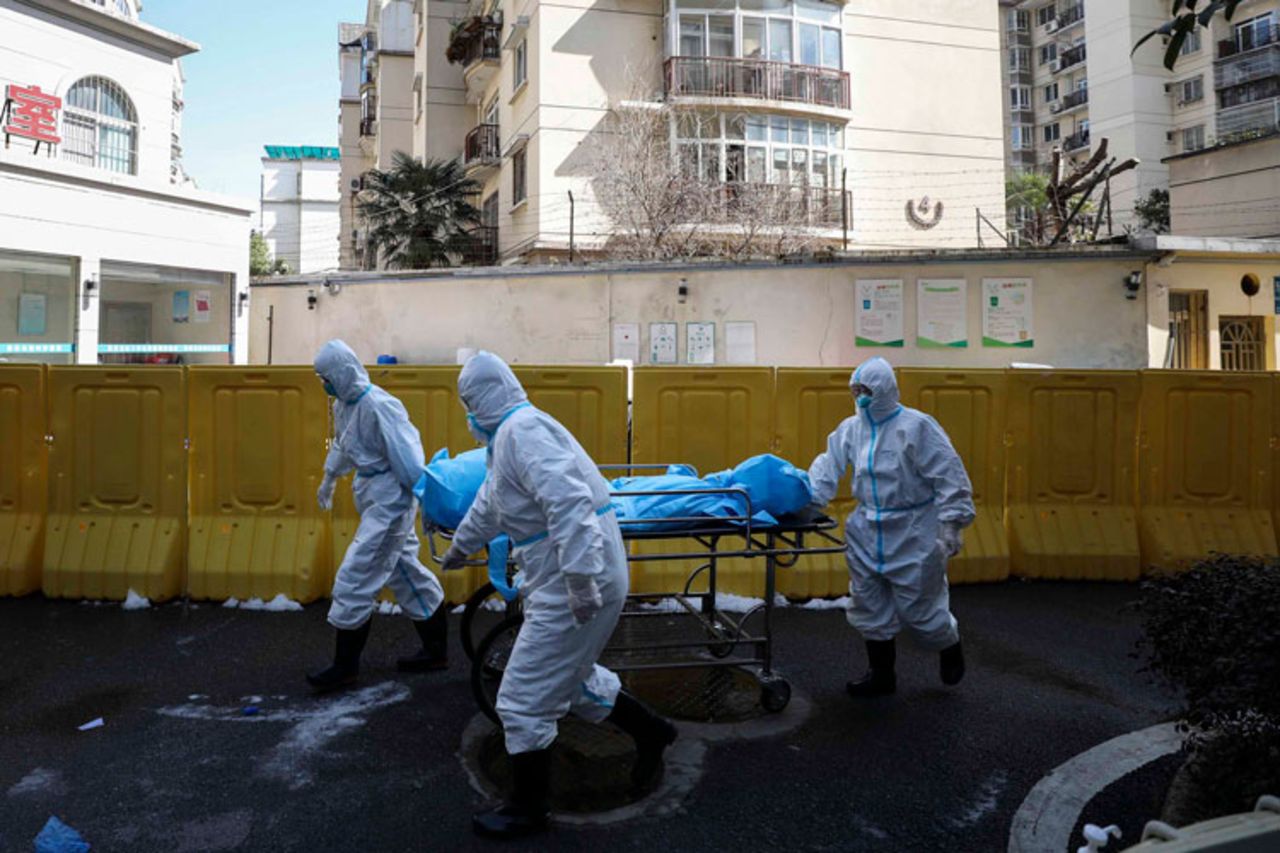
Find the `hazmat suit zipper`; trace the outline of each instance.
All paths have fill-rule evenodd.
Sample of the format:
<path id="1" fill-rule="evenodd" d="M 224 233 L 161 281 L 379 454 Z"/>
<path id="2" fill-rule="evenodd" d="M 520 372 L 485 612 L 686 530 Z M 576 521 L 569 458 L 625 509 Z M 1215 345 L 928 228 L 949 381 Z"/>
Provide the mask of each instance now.
<path id="1" fill-rule="evenodd" d="M 896 410 L 882 421 L 877 422 L 871 412 L 867 409 L 867 418 L 871 425 L 871 437 L 868 450 L 867 467 L 871 482 L 873 502 L 875 510 L 874 522 L 876 527 L 877 549 L 877 572 L 883 573 L 885 564 L 884 553 L 882 515 L 883 509 L 880 502 L 878 491 L 878 485 L 874 467 L 874 461 L 875 451 L 878 439 L 878 427 L 895 418 L 902 410 L 900 405 Z"/>

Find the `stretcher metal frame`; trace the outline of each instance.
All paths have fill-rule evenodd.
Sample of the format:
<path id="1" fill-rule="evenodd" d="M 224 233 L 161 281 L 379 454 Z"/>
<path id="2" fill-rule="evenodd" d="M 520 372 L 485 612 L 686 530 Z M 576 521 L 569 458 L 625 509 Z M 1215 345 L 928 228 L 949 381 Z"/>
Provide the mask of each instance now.
<path id="1" fill-rule="evenodd" d="M 624 542 L 677 542 L 685 547 L 648 554 L 628 553 L 628 563 L 700 561 L 686 578 L 682 588 L 652 593 L 630 593 L 619 620 L 690 617 L 697 623 L 706 639 L 665 642 L 617 643 L 618 631 L 602 653 L 601 663 L 616 672 L 734 667 L 753 672 L 761 688 L 761 706 L 771 712 L 779 712 L 790 702 L 791 684 L 774 668 L 773 617 L 777 570 L 793 567 L 802 556 L 843 553 L 845 548 L 835 520 L 820 514 L 778 520 L 778 525 L 763 525 L 756 521 L 749 493 L 740 487 L 711 487 L 673 490 L 611 491 L 611 498 L 694 495 L 727 495 L 739 499 L 746 508 L 743 515 L 719 517 L 679 517 L 618 519 Z M 716 607 L 719 561 L 738 558 L 764 561 L 764 601 L 734 617 Z M 462 618 L 463 644 L 472 660 L 474 686 L 486 675 L 481 657 L 473 652 L 492 643 L 491 635 L 478 642 L 468 634 L 475 614 L 496 591 L 488 582 L 469 598 Z M 616 464 L 599 466 L 602 471 L 668 471 L 669 465 Z M 506 604 L 507 615 L 489 634 L 510 630 L 519 614 L 519 598 Z M 432 533 L 450 539 L 454 531 L 427 527 L 430 556 L 439 565 Z M 642 606 L 664 599 L 673 599 L 684 612 Z M 477 698 L 486 713 L 494 717 L 493 710 L 477 687 Z M 758 613 L 762 618 L 758 630 L 747 625 Z M 738 547 L 722 550 L 723 540 L 730 540 Z M 508 561 L 509 582 L 516 566 Z M 700 550 L 690 550 L 685 543 L 696 542 Z M 706 589 L 694 590 L 701 577 Z"/>

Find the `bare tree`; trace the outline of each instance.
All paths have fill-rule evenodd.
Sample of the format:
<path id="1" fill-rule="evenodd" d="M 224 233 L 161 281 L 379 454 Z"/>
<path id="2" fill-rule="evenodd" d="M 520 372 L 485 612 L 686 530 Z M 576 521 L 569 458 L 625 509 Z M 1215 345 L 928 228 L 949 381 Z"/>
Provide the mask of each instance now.
<path id="1" fill-rule="evenodd" d="M 718 121 L 714 134 L 701 134 L 701 125 L 708 117 L 676 107 L 651 95 L 643 81 L 653 77 L 631 72 L 630 96 L 614 104 L 603 128 L 583 142 L 584 164 L 600 211 L 604 217 L 604 251 L 614 258 L 632 260 L 681 260 L 699 257 L 738 259 L 794 254 L 830 241 L 841 220 L 840 195 L 805 184 L 779 184 L 747 181 L 745 162 L 722 182 L 719 161 L 699 163 L 697 155 L 675 150 L 676 122 L 683 123 L 686 135 L 719 139 Z"/>

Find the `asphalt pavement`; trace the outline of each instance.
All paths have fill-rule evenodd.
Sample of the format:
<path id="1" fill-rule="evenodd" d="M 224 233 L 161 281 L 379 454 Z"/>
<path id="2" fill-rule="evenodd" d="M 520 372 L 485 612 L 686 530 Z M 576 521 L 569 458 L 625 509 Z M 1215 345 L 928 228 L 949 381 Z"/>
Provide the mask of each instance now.
<path id="1" fill-rule="evenodd" d="M 377 615 L 358 692 L 337 698 L 311 698 L 301 673 L 328 660 L 332 639 L 323 602 L 289 614 L 167 604 L 147 610 L 29 598 L 0 600 L 0 851 L 25 851 L 51 814 L 78 829 L 97 851 L 422 851 L 494 847 L 471 838 L 470 814 L 485 803 L 458 758 L 463 732 L 476 716 L 465 660 L 453 636 L 452 667 L 444 673 L 400 676 L 393 660 L 415 644 L 404 618 Z M 1143 674 L 1133 652 L 1139 629 L 1125 606 L 1138 592 L 1133 584 L 1009 582 L 956 588 L 952 597 L 969 658 L 968 678 L 956 689 L 940 686 L 936 658 L 904 643 L 899 652 L 899 691 L 894 697 L 857 704 L 845 696 L 844 683 L 864 663 L 859 642 L 839 611 L 778 610 L 775 619 L 777 665 L 793 683 L 808 713 L 792 730 L 771 736 L 708 741 L 699 777 L 672 814 L 592 827 L 562 827 L 526 849 L 1005 851 L 1012 817 L 1033 785 L 1058 765 L 1105 740 L 1167 720 L 1175 703 Z M 1129 841 L 1158 804 L 1158 791 L 1177 762 L 1164 761 L 1145 776 L 1101 791 L 1083 818 L 1121 824 Z M 103 726 L 82 732 L 78 727 L 99 717 Z"/>

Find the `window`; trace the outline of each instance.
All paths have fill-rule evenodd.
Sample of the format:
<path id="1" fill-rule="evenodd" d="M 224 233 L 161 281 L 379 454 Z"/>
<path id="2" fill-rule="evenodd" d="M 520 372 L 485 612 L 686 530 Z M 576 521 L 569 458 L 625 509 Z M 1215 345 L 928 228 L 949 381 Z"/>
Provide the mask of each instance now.
<path id="1" fill-rule="evenodd" d="M 1262 371 L 1266 369 L 1266 339 L 1264 318 L 1260 316 L 1220 316 L 1221 366 L 1223 371 Z"/>
<path id="2" fill-rule="evenodd" d="M 1178 84 L 1179 90 L 1179 104 L 1186 104 L 1203 100 L 1204 96 L 1203 77 L 1199 75 L 1182 81 Z"/>
<path id="3" fill-rule="evenodd" d="M 1044 95 L 1044 100 L 1046 104 L 1059 100 L 1059 84 L 1055 82 L 1044 87 L 1043 93 Z"/>
<path id="4" fill-rule="evenodd" d="M 1031 109 L 1031 89 L 1027 86 L 1015 86 L 1010 88 L 1010 104 L 1012 109 L 1017 110 L 1027 110 Z"/>
<path id="5" fill-rule="evenodd" d="M 1182 151 L 1187 152 L 1200 150 L 1205 147 L 1205 129 L 1203 125 L 1200 125 L 1182 130 Z"/>
<path id="6" fill-rule="evenodd" d="M 1057 59 L 1058 54 L 1056 42 L 1040 46 L 1039 59 L 1039 65 L 1043 66 Z"/>
<path id="7" fill-rule="evenodd" d="M 1204 369 L 1208 368 L 1207 291 L 1170 291 L 1169 296 L 1169 340 L 1164 363 L 1165 368 L 1180 369 Z"/>
<path id="8" fill-rule="evenodd" d="M 1034 128 L 1030 126 L 1016 124 L 1011 126 L 1011 144 L 1013 150 L 1031 150 L 1034 146 Z"/>
<path id="9" fill-rule="evenodd" d="M 1026 71 L 1030 70 L 1030 52 L 1028 48 L 1015 48 L 1009 51 L 1009 69 L 1012 71 Z"/>
<path id="10" fill-rule="evenodd" d="M 711 4 L 704 0 L 676 0 L 679 10 L 673 35 L 679 56 L 758 59 L 836 69 L 842 68 L 842 47 L 841 12 L 832 3 L 815 0 L 739 0 L 736 5 L 732 0 L 717 0 Z M 702 11 L 710 7 L 725 9 L 721 12 Z"/>
<path id="11" fill-rule="evenodd" d="M 1272 32 L 1271 14 L 1265 14 L 1241 23 L 1235 26 L 1235 34 L 1237 46 L 1242 52 L 1271 43 L 1274 39 Z"/>
<path id="12" fill-rule="evenodd" d="M 514 54 L 513 75 L 513 90 L 519 90 L 527 81 L 527 38 L 522 38 L 518 45 L 516 46 Z"/>
<path id="13" fill-rule="evenodd" d="M 1042 26 L 1051 20 L 1056 20 L 1056 3 L 1051 3 L 1047 5 L 1039 7 L 1036 11 L 1037 24 Z"/>
<path id="14" fill-rule="evenodd" d="M 708 182 L 790 183 L 825 187 L 838 186 L 843 144 L 843 126 L 835 123 L 777 116 L 710 114 L 684 114 L 676 125 L 677 149 L 687 174 Z"/>
<path id="15" fill-rule="evenodd" d="M 1043 141 L 1047 144 L 1060 140 L 1060 125 L 1056 123 L 1043 126 Z"/>
<path id="16" fill-rule="evenodd" d="M 1016 32 L 1027 32 L 1029 28 L 1030 16 L 1028 12 L 1024 10 L 1010 10 L 1007 15 L 1007 27 L 1009 31 Z"/>
<path id="17" fill-rule="evenodd" d="M 513 207 L 527 200 L 527 150 L 523 148 L 513 154 L 512 159 L 513 193 Z"/>
<path id="18" fill-rule="evenodd" d="M 73 84 L 66 95 L 63 121 L 63 158 L 73 162 L 120 173 L 137 174 L 137 115 L 132 101 L 118 85 L 104 77 L 87 77 Z"/>
<path id="19" fill-rule="evenodd" d="M 1180 48 L 1180 55 L 1185 56 L 1199 51 L 1201 47 L 1201 33 L 1199 29 L 1194 29 L 1189 31 Z"/>

